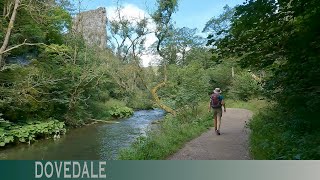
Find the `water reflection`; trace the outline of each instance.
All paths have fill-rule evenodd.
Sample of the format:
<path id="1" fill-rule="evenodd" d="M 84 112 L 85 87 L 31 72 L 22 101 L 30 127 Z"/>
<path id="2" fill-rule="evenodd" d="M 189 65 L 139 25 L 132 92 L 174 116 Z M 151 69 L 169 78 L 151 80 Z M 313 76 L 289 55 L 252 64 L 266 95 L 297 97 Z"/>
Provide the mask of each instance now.
<path id="1" fill-rule="evenodd" d="M 97 124 L 69 131 L 66 135 L 55 141 L 51 139 L 42 140 L 31 145 L 22 145 L 0 151 L 0 159 L 14 159 L 37 160 L 74 160 L 106 160 L 115 159 L 120 148 L 128 147 L 140 134 L 144 135 L 149 127 L 152 121 L 161 119 L 164 115 L 164 111 L 157 109 L 155 110 L 146 110 L 136 111 L 131 118 L 120 120 L 120 123 L 116 124 Z"/>

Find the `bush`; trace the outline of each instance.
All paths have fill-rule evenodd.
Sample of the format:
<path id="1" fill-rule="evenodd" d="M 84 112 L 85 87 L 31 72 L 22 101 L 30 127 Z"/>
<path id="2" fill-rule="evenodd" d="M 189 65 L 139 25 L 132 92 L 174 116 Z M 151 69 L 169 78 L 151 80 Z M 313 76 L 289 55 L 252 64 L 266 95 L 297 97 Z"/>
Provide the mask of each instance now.
<path id="1" fill-rule="evenodd" d="M 123 101 L 122 101 L 115 99 L 110 99 L 104 103 L 104 106 L 105 108 L 110 110 L 112 108 L 116 106 L 123 107 L 127 106 L 125 105 L 127 104 Z"/>
<path id="2" fill-rule="evenodd" d="M 208 91 L 212 91 L 212 87 L 210 85 L 210 77 L 205 69 L 196 63 L 193 63 L 183 67 L 182 68 L 176 65 L 172 65 L 168 66 L 168 72 L 170 81 L 167 83 L 165 87 L 160 89 L 158 93 L 161 98 L 164 102 L 172 107 L 172 108 L 177 109 L 184 106 L 197 107 L 199 103 L 208 97 Z"/>
<path id="3" fill-rule="evenodd" d="M 6 146 L 7 144 L 32 142 L 39 138 L 45 137 L 46 136 L 50 136 L 56 133 L 64 134 L 66 132 L 65 125 L 64 123 L 53 119 L 50 119 L 46 122 L 41 122 L 37 121 L 33 122 L 29 122 L 26 124 L 17 124 L 6 122 L 1 121 L 0 136 L 0 147 Z"/>
<path id="4" fill-rule="evenodd" d="M 95 118 L 99 119 L 118 118 L 123 118 L 128 117 L 132 115 L 134 111 L 131 108 L 127 107 L 125 102 L 114 99 L 110 99 L 104 103 L 103 102 L 99 102 L 93 103 L 93 112 L 95 114 L 91 115 Z"/>
<path id="5" fill-rule="evenodd" d="M 256 159 L 320 159 L 320 135 L 319 131 L 307 131 L 308 127 L 307 121 L 304 119 L 300 119 L 297 115 L 285 113 L 282 107 L 273 107 L 265 110 L 254 116 L 252 120 L 250 121 L 249 126 L 252 131 L 250 135 L 250 149 L 252 156 Z"/>
<path id="6" fill-rule="evenodd" d="M 144 109 L 144 110 L 148 109 L 152 109 L 153 107 L 153 100 L 152 102 L 150 95 L 151 97 L 150 92 L 146 91 L 139 90 L 137 89 L 135 93 L 134 91 L 134 94 L 128 97 L 127 97 L 126 101 L 127 106 L 137 110 Z"/>
<path id="7" fill-rule="evenodd" d="M 222 88 L 220 89 L 223 91 L 228 91 L 229 87 L 232 82 L 232 78 L 231 69 L 233 67 L 227 64 L 220 64 L 216 66 L 206 70 L 210 78 L 210 87 L 209 92 L 213 92 L 211 91 L 216 87 Z"/>
<path id="8" fill-rule="evenodd" d="M 133 109 L 127 107 L 115 106 L 110 109 L 112 110 L 109 110 L 109 114 L 113 117 L 118 118 L 124 118 L 129 117 L 134 113 Z"/>
<path id="9" fill-rule="evenodd" d="M 247 101 L 247 100 L 255 98 L 259 96 L 261 91 L 261 87 L 258 83 L 258 82 L 254 80 L 250 73 L 246 72 L 241 72 L 240 74 L 236 75 L 235 76 L 232 82 L 231 88 L 230 89 L 229 94 L 233 99 L 237 99 Z"/>

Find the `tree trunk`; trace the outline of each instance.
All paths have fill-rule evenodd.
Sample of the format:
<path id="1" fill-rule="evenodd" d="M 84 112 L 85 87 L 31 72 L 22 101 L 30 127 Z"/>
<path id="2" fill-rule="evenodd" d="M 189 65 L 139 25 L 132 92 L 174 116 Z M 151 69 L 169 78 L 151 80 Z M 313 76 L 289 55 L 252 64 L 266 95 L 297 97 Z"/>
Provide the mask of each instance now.
<path id="1" fill-rule="evenodd" d="M 6 33 L 5 38 L 2 45 L 0 49 L 0 68 L 2 68 L 4 64 L 3 59 L 3 53 L 6 49 L 8 45 L 10 38 L 11 32 L 13 28 L 15 19 L 16 19 L 16 16 L 20 2 L 20 0 L 15 0 L 15 4 L 14 7 L 10 20 Z"/>
<path id="2" fill-rule="evenodd" d="M 158 84 L 153 88 L 152 87 L 151 93 L 153 98 L 157 105 L 163 109 L 167 112 L 172 113 L 170 114 L 176 115 L 176 113 L 173 109 L 168 106 L 164 105 L 161 101 L 158 95 L 157 94 L 158 89 L 166 85 L 167 79 L 167 62 L 164 60 L 164 81 Z M 162 37 L 157 36 L 159 41 L 158 40 L 157 47 L 157 51 L 161 58 L 162 57 L 164 59 L 164 55 L 161 51 L 160 47 L 161 43 L 162 42 L 164 38 Z"/>
<path id="3" fill-rule="evenodd" d="M 157 104 L 158 105 L 167 112 L 172 113 L 170 114 L 176 115 L 176 112 L 171 108 L 161 103 L 161 101 L 157 94 L 158 89 L 159 89 L 164 86 L 165 86 L 166 82 L 161 82 L 163 83 L 160 83 L 151 90 L 151 93 L 154 99 Z"/>

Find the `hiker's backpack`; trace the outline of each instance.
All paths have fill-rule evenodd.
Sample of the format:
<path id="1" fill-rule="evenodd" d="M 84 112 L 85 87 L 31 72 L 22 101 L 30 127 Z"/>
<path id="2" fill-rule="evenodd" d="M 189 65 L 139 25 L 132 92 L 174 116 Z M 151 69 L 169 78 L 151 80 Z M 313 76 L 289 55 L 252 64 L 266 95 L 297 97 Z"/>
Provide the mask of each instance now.
<path id="1" fill-rule="evenodd" d="M 211 99 L 210 103 L 212 108 L 220 108 L 221 106 L 221 104 L 220 95 L 215 93 L 211 95 Z"/>

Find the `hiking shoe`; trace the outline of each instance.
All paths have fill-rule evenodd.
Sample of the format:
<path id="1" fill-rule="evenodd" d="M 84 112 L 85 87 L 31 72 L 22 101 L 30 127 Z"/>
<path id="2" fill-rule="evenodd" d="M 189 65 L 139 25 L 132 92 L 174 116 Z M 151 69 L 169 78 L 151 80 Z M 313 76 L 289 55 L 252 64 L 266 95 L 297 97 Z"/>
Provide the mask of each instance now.
<path id="1" fill-rule="evenodd" d="M 220 135 L 220 130 L 217 130 L 217 135 Z"/>

